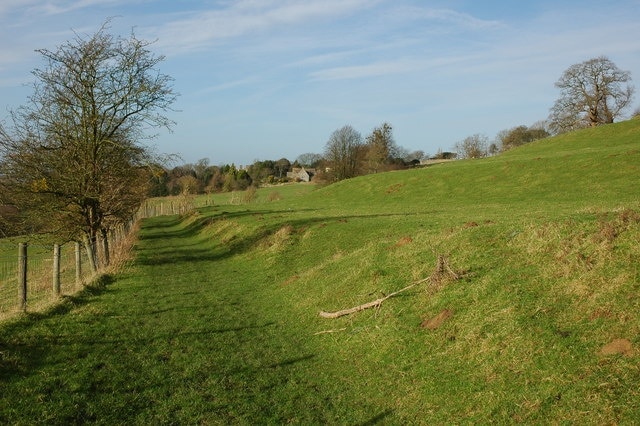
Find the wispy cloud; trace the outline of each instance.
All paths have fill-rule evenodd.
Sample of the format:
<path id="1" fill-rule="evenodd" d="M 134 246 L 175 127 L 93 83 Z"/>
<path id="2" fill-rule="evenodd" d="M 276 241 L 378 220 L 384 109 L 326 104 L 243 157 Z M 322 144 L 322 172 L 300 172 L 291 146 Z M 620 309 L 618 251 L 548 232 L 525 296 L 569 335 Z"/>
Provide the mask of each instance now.
<path id="1" fill-rule="evenodd" d="M 469 62 L 470 57 L 466 56 L 452 56 L 432 59 L 414 58 L 397 59 L 388 61 L 381 61 L 360 65 L 332 67 L 311 72 L 308 76 L 313 80 L 319 81 L 326 80 L 342 80 L 384 76 L 414 73 L 447 66 L 451 66 L 457 63 Z"/>
<path id="2" fill-rule="evenodd" d="M 421 65 L 417 62 L 409 61 L 405 62 L 391 61 L 385 61 L 368 64 L 328 68 L 310 73 L 311 80 L 337 80 L 352 79 L 387 75 L 404 73 L 416 70 Z"/>
<path id="3" fill-rule="evenodd" d="M 199 50 L 217 44 L 224 40 L 251 34 L 258 34 L 286 26 L 301 25 L 311 21 L 326 19 L 351 14 L 363 8 L 369 7 L 378 2 L 370 0 L 318 0 L 306 1 L 300 0 L 278 1 L 263 1 L 243 0 L 229 4 L 226 8 L 188 13 L 187 18 L 180 14 L 178 19 L 156 29 L 160 39 L 160 44 L 180 52 Z"/>
<path id="4" fill-rule="evenodd" d="M 135 0 L 125 1 L 127 0 L 79 0 L 57 1 L 48 0 L 50 1 L 34 1 L 30 11 L 41 13 L 47 15 L 58 15 L 78 10 L 104 6 L 112 6 L 120 4 L 128 4 L 135 3 Z"/>
<path id="5" fill-rule="evenodd" d="M 96 7 L 105 7 L 136 3 L 139 0 L 41 0 L 2 0 L 0 3 L 0 17 L 6 16 L 12 14 L 17 17 L 32 18 L 39 16 L 48 16 L 59 15 L 74 11 Z"/>
<path id="6" fill-rule="evenodd" d="M 449 9 L 411 8 L 407 17 L 413 17 L 413 19 L 422 19 L 434 22 L 439 22 L 451 25 L 457 30 L 463 29 L 470 30 L 483 30 L 493 28 L 499 28 L 503 27 L 503 23 L 497 20 L 484 20 L 465 13 L 459 12 Z"/>
<path id="7" fill-rule="evenodd" d="M 4 0 L 0 2 L 0 17 L 2 17 L 31 6 L 32 5 L 39 2 L 41 0 Z"/>
<path id="8" fill-rule="evenodd" d="M 205 88 L 200 91 L 202 93 L 209 93 L 225 91 L 239 87 L 250 85 L 256 83 L 257 79 L 256 77 L 248 77 L 246 78 L 240 79 L 223 83 Z"/>

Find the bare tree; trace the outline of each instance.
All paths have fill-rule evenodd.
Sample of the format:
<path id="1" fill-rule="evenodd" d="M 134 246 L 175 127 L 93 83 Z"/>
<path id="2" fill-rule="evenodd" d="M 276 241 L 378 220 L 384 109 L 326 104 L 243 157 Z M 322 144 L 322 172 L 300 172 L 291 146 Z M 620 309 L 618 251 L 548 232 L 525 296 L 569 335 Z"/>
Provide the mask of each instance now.
<path id="1" fill-rule="evenodd" d="M 89 251 L 94 254 L 97 235 L 106 243 L 109 228 L 130 218 L 145 196 L 145 183 L 150 175 L 142 169 L 152 158 L 151 152 L 139 142 L 148 128 L 171 127 L 173 123 L 162 113 L 169 110 L 176 96 L 171 86 L 172 79 L 156 70 L 164 58 L 153 55 L 148 48 L 150 43 L 136 38 L 132 33 L 128 39 L 109 35 L 107 23 L 91 36 L 78 35 L 53 51 L 45 49 L 38 50 L 47 66 L 33 71 L 36 80 L 28 104 L 11 113 L 12 128 L 0 128 L 0 164 L 10 187 L 23 209 L 34 217 L 46 218 L 46 230 L 73 240 L 83 235 Z"/>
<path id="2" fill-rule="evenodd" d="M 296 162 L 305 167 L 316 167 L 323 159 L 323 155 L 316 153 L 306 153 L 298 156 Z"/>
<path id="3" fill-rule="evenodd" d="M 330 168 L 330 173 L 335 180 L 342 180 L 356 176 L 358 167 L 360 149 L 362 145 L 362 135 L 352 127 L 347 125 L 333 132 L 325 147 L 325 156 Z"/>
<path id="4" fill-rule="evenodd" d="M 485 135 L 475 134 L 455 144 L 455 148 L 459 158 L 464 158 L 473 159 L 486 157 L 488 154 L 488 139 Z"/>
<path id="5" fill-rule="evenodd" d="M 553 131 L 560 133 L 583 127 L 592 127 L 603 124 L 613 123 L 631 103 L 634 90 L 629 72 L 620 70 L 608 57 L 601 56 L 569 67 L 555 84 L 561 91 L 560 97 L 551 109 L 550 117 L 550 124 Z"/>

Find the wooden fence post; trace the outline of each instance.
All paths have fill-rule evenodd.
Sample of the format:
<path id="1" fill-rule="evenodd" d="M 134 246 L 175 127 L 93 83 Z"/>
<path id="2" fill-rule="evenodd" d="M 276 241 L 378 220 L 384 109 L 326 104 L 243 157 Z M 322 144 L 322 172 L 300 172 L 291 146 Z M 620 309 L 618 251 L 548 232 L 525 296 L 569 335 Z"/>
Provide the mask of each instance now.
<path id="1" fill-rule="evenodd" d="M 52 270 L 53 286 L 53 293 L 54 297 L 58 297 L 61 293 L 60 270 L 60 244 L 54 244 L 53 255 L 53 266 Z"/>
<path id="2" fill-rule="evenodd" d="M 76 287 L 79 287 L 82 283 L 82 274 L 81 251 L 81 243 L 77 241 L 75 243 L 75 279 Z"/>
<path id="3" fill-rule="evenodd" d="M 18 276 L 19 306 L 21 311 L 26 312 L 27 308 L 27 243 L 19 243 L 19 253 L 18 258 L 19 262 L 18 267 Z"/>

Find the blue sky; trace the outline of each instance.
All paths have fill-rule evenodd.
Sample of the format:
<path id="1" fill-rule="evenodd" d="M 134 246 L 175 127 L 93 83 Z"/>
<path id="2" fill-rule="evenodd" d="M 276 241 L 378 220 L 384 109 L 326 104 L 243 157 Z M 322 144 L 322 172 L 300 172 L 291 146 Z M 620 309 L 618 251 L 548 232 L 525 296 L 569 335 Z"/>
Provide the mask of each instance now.
<path id="1" fill-rule="evenodd" d="M 553 84 L 570 65 L 605 54 L 620 68 L 629 72 L 640 89 L 640 0 L 553 0 L 485 1 L 477 0 L 426 1 L 407 0 L 0 0 L 0 120 L 7 122 L 7 111 L 25 103 L 31 89 L 24 85 L 32 80 L 31 70 L 44 64 L 34 49 L 54 48 L 78 34 L 93 34 L 108 17 L 114 17 L 111 32 L 127 36 L 133 28 L 139 39 L 154 40 L 153 51 L 167 57 L 160 70 L 173 77 L 175 90 L 181 94 L 170 117 L 178 123 L 172 133 L 162 131 L 152 143 L 158 153 L 179 153 L 185 163 L 208 157 L 212 164 L 234 163 L 241 166 L 259 160 L 286 158 L 292 160 L 306 152 L 322 153 L 332 132 L 348 123 L 365 136 L 385 121 L 393 125 L 396 142 L 407 149 L 436 153 L 475 133 L 492 138 L 501 130 L 545 119 L 559 93 Z M 632 110 L 640 106 L 640 96 L 636 96 Z"/>

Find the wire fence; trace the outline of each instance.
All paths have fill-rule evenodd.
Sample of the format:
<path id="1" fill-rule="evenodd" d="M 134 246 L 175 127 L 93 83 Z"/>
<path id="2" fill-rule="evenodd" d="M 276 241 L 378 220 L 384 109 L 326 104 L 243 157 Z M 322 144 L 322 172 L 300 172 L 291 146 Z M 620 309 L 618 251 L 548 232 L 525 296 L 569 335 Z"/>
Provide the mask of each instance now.
<path id="1" fill-rule="evenodd" d="M 109 235 L 108 254 L 100 250 L 103 246 L 100 241 L 96 245 L 99 251 L 95 254 L 94 269 L 83 245 L 76 242 L 70 242 L 60 245 L 29 241 L 25 238 L 0 239 L 0 322 L 23 312 L 38 312 L 50 307 L 64 297 L 76 293 L 93 280 L 95 275 L 117 269 L 128 259 L 135 237 L 135 230 L 140 220 L 152 217 L 187 213 L 195 208 L 212 205 L 213 201 L 208 197 L 197 198 L 190 196 L 180 196 L 145 201 L 131 221 L 116 228 Z"/>
<path id="2" fill-rule="evenodd" d="M 59 301 L 63 297 L 76 293 L 93 280 L 95 275 L 116 268 L 126 260 L 134 237 L 131 226 L 124 226 L 109 234 L 109 256 L 102 252 L 96 253 L 96 264 L 100 266 L 95 271 L 91 266 L 87 252 L 81 243 L 71 242 L 60 245 L 18 241 L 20 239 L 0 240 L 0 321 L 24 312 L 38 312 Z M 109 257 L 109 265 L 104 261 Z"/>

